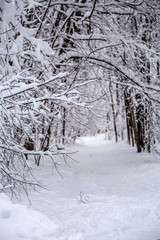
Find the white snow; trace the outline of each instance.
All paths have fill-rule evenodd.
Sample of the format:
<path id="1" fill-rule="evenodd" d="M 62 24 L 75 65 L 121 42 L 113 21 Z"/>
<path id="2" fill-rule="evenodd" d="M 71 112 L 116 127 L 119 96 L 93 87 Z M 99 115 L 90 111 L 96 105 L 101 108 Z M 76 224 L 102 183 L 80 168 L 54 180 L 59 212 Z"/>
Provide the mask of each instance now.
<path id="1" fill-rule="evenodd" d="M 70 151 L 80 151 L 73 156 L 77 162 L 68 159 L 69 167 L 62 161 L 64 160 L 59 161 L 61 174 L 63 178 L 52 168 L 52 162 L 48 160 L 42 162 L 41 166 L 35 172 L 37 178 L 42 181 L 47 186 L 48 192 L 44 189 L 39 192 L 34 192 L 31 196 L 32 205 L 28 208 L 23 205 L 27 204 L 27 200 L 23 197 L 22 205 L 17 204 L 12 204 L 4 194 L 0 194 L 0 239 L 5 240 L 21 240 L 106 240 L 156 240 L 160 239 L 160 162 L 150 154 L 144 153 L 137 154 L 135 149 L 122 142 L 115 144 L 113 142 L 105 141 L 103 134 L 95 137 L 87 137 L 78 139 L 75 146 L 66 147 Z"/>
<path id="2" fill-rule="evenodd" d="M 57 226 L 46 216 L 43 214 L 26 207 L 18 204 L 13 204 L 2 192 L 0 195 L 0 239 L 3 240 L 23 240 L 21 239 L 28 240 L 49 240 L 56 239 L 56 235 L 59 231 Z"/>

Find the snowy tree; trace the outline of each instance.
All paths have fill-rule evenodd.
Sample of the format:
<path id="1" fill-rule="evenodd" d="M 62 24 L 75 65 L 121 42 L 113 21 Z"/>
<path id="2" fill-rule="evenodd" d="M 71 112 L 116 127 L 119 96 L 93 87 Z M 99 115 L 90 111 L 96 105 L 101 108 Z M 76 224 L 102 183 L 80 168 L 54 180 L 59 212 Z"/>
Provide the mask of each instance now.
<path id="1" fill-rule="evenodd" d="M 138 153 L 146 148 L 150 152 L 151 146 L 155 142 L 154 136 L 158 129 L 154 130 L 159 118 L 159 112 L 157 108 L 159 102 L 158 97 L 159 91 L 156 71 L 155 67 L 156 65 L 158 70 L 159 47 L 157 44 L 158 34 L 157 32 L 159 20 L 155 5 L 152 8 L 147 0 L 145 1 L 92 1 L 87 1 L 88 10 L 84 3 L 83 12 L 83 17 L 79 22 L 79 31 L 69 35 L 69 39 L 76 39 L 81 49 L 78 51 L 68 49 L 67 54 L 62 54 L 62 59 L 68 62 L 72 60 L 76 61 L 85 60 L 86 65 L 89 73 L 86 77 L 87 79 L 93 77 L 98 80 L 102 78 L 102 68 L 105 73 L 105 81 L 108 81 L 110 87 L 106 91 L 108 95 L 110 91 L 110 103 L 112 107 L 113 122 L 116 141 L 118 140 L 119 130 L 117 128 L 116 121 L 119 114 L 119 107 L 120 99 L 117 98 L 117 92 L 123 99 L 123 103 L 121 100 L 121 108 L 125 109 L 128 135 L 128 141 L 136 144 Z"/>
<path id="2" fill-rule="evenodd" d="M 13 189 L 17 186 L 25 187 L 28 182 L 28 170 L 30 173 L 30 167 L 27 160 L 28 156 L 35 156 L 35 163 L 39 166 L 41 157 L 49 156 L 56 168 L 55 156 L 61 154 L 56 146 L 60 143 L 64 144 L 73 141 L 78 136 L 90 133 L 94 134 L 101 131 L 107 131 L 109 137 L 114 134 L 117 142 L 120 137 L 124 139 L 125 133 L 124 126 L 126 122 L 126 135 L 129 143 L 136 144 L 138 153 L 144 149 L 150 151 L 154 144 L 159 138 L 159 120 L 160 116 L 159 107 L 159 77 L 160 67 L 158 34 L 159 36 L 159 15 L 157 6 L 160 2 L 156 1 L 150 6 L 149 0 L 121 1 L 117 0 L 111 1 L 87 0 L 67 1 L 45 0 L 41 1 L 25 0 L 6 0 L 1 2 L 0 10 L 1 14 L 0 23 L 1 27 L 0 38 L 0 112 L 0 149 L 1 179 L 2 189 L 9 188 Z"/>
<path id="3" fill-rule="evenodd" d="M 40 3 L 33 1 L 24 2 L 20 1 L 3 1 L 1 8 L 1 22 L 0 49 L 1 53 L 0 64 L 1 83 L 0 88 L 1 95 L 0 104 L 0 136 L 1 176 L 1 191 L 10 188 L 13 193 L 22 189 L 26 190 L 26 185 L 36 186 L 40 184 L 29 178 L 27 173 L 31 173 L 31 168 L 27 160 L 30 155 L 35 157 L 35 164 L 40 165 L 40 158 L 47 156 L 51 158 L 56 169 L 57 167 L 55 156 L 60 155 L 67 156 L 67 152 L 59 151 L 59 147 L 55 148 L 56 140 L 58 136 L 58 132 L 54 135 L 55 130 L 60 128 L 56 125 L 64 122 L 64 109 L 66 114 L 70 112 L 73 116 L 73 112 L 82 107 L 87 108 L 85 103 L 77 101 L 79 94 L 78 89 L 89 82 L 73 84 L 73 79 L 75 75 L 73 66 L 66 71 L 62 68 L 55 67 L 55 59 L 53 46 L 51 47 L 47 41 L 43 40 L 43 33 L 40 39 L 37 35 L 40 30 L 37 30 L 37 19 L 40 13 L 41 8 L 44 9 L 44 5 Z"/>

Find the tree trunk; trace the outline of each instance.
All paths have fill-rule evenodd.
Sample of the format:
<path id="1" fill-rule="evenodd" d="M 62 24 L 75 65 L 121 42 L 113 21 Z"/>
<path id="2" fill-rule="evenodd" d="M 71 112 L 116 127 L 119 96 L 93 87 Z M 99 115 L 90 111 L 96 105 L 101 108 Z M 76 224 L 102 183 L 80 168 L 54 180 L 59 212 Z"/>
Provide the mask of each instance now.
<path id="1" fill-rule="evenodd" d="M 112 85 L 110 82 L 109 87 L 109 88 L 111 100 L 112 113 L 113 117 L 114 130 L 115 136 L 115 141 L 118 142 L 118 136 L 116 122 L 116 116 L 115 112 L 114 103 L 112 91 Z"/>
<path id="2" fill-rule="evenodd" d="M 62 144 L 65 144 L 66 128 L 66 110 L 67 109 L 63 108 L 63 116 L 62 129 Z"/>

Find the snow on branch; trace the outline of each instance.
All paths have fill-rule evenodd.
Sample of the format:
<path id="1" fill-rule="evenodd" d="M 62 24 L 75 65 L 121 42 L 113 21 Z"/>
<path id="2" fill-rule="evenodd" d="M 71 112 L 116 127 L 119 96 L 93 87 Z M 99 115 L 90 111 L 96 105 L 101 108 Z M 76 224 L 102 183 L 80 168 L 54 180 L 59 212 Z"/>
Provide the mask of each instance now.
<path id="1" fill-rule="evenodd" d="M 70 74 L 67 72 L 65 73 L 60 73 L 48 80 L 42 83 L 37 83 L 38 79 L 36 82 L 30 84 L 26 84 L 22 83 L 16 90 L 12 91 L 9 92 L 11 92 L 10 94 L 2 95 L 3 99 L 5 99 L 13 97 L 22 93 L 26 93 L 25 92 L 33 89 L 37 89 L 37 88 L 52 82 L 53 81 L 57 79 L 61 79 L 68 76 Z M 15 76 L 15 79 L 21 78 L 21 76 Z M 30 80 L 30 77 L 26 78 L 24 79 Z M 3 91 L 3 90 L 2 86 L 0 90 Z M 12 77 L 13 82 L 14 81 L 14 77 Z"/>

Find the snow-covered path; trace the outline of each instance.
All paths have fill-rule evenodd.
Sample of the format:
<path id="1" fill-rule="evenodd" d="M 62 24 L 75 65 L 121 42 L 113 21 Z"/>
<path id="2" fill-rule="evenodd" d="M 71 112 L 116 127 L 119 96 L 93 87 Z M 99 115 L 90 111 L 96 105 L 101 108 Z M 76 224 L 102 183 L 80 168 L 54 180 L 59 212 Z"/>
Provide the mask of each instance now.
<path id="1" fill-rule="evenodd" d="M 37 217 L 40 221 L 39 230 L 36 228 L 34 235 L 24 235 L 22 230 L 20 239 L 14 236 L 14 240 L 24 239 L 25 240 L 102 240 L 156 240 L 160 239 L 160 162 L 147 153 L 137 154 L 135 149 L 123 143 L 114 144 L 113 142 L 104 141 L 103 136 L 95 137 L 87 137 L 83 139 L 73 147 L 68 149 L 74 151 L 78 150 L 74 157 L 79 163 L 69 160 L 70 167 L 68 167 L 62 162 L 60 169 L 63 178 L 56 172 L 52 172 L 52 164 L 49 160 L 41 164 L 40 168 L 36 172 L 37 178 L 43 181 L 49 190 L 41 190 L 41 194 L 36 192 L 31 195 L 32 204 L 31 208 L 40 212 L 48 216 L 48 221 L 45 217 Z M 4 238 L 1 240 L 10 240 L 10 238 Z M 24 198 L 23 204 L 27 203 Z M 45 231 L 44 238 L 42 232 Z"/>
<path id="2" fill-rule="evenodd" d="M 55 239 L 74 240 L 129 240 L 152 240 L 160 238 L 160 163 L 148 154 L 137 154 L 134 148 L 129 147 L 124 143 L 120 143 L 116 145 L 112 142 L 107 142 L 103 140 L 102 136 L 95 138 L 83 138 L 83 142 L 71 148 L 73 150 L 79 150 L 75 157 L 78 163 L 69 161 L 71 168 L 67 168 L 65 164 L 60 167 L 63 180 L 56 172 L 53 177 L 51 173 L 51 165 L 50 161 L 46 167 L 42 168 L 39 176 L 51 191 L 43 191 L 40 195 L 35 193 L 32 197 L 32 207 L 37 210 L 41 211 L 50 217 L 61 229 Z"/>

